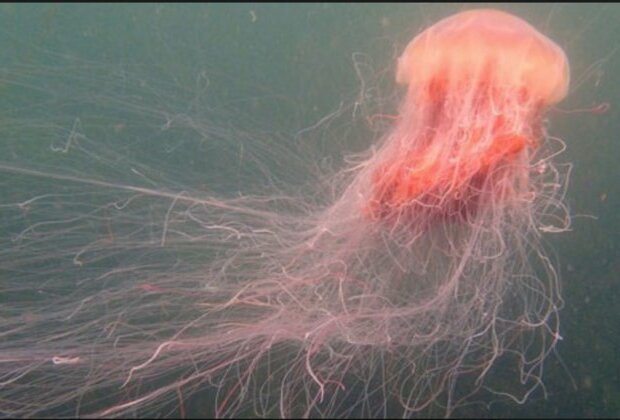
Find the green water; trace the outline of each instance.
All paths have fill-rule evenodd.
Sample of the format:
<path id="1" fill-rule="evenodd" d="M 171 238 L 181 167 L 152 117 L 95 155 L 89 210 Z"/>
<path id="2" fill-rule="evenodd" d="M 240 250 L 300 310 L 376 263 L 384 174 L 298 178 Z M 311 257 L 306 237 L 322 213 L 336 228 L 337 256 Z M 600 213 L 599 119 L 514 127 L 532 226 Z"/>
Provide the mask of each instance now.
<path id="1" fill-rule="evenodd" d="M 368 114 L 393 113 L 400 93 L 393 85 L 394 62 L 405 44 L 422 28 L 469 5 L 67 5 L 0 5 L 0 9 L 0 125 L 4 134 L 1 160 L 12 165 L 43 169 L 62 167 L 62 158 L 48 158 L 50 148 L 70 147 L 71 132 L 100 141 L 98 164 L 70 161 L 62 172 L 103 181 L 148 186 L 150 179 L 159 179 L 158 188 L 195 191 L 206 188 L 220 192 L 261 190 L 255 171 L 268 171 L 292 185 L 303 185 L 304 174 L 294 162 L 318 158 L 317 165 L 337 166 L 344 153 L 364 150 L 373 143 L 373 131 L 360 124 Z M 568 98 L 549 114 L 549 132 L 565 140 L 568 148 L 559 160 L 574 164 L 566 199 L 574 216 L 572 231 L 547 238 L 559 262 L 565 306 L 561 313 L 563 339 L 545 364 L 546 397 L 539 391 L 524 405 L 497 404 L 467 407 L 455 412 L 457 416 L 483 416 L 620 417 L 620 400 L 620 156 L 620 5 L 528 5 L 500 5 L 503 9 L 523 17 L 565 49 L 571 64 L 572 87 Z M 226 126 L 249 136 L 215 150 L 199 145 L 183 152 L 183 142 L 194 134 L 179 129 L 168 134 L 162 128 L 188 117 L 218 130 L 208 134 L 223 141 L 227 139 Z M 0 180 L 0 192 L 7 203 L 24 191 L 45 192 L 45 180 L 21 177 Z M 216 156 L 226 147 L 261 158 L 261 166 L 253 162 L 235 170 Z M 308 142 L 308 156 L 290 156 L 279 149 L 282 142 Z M 589 108 L 602 103 L 611 104 L 608 113 L 568 113 L 561 111 Z M 122 169 L 124 162 L 139 162 L 142 178 L 131 178 Z M 3 223 L 6 235 L 24 228 Z M 217 185 L 206 185 L 205 180 L 221 174 Z M 249 143 L 256 134 L 268 148 Z M 134 104 L 148 105 L 136 110 Z"/>

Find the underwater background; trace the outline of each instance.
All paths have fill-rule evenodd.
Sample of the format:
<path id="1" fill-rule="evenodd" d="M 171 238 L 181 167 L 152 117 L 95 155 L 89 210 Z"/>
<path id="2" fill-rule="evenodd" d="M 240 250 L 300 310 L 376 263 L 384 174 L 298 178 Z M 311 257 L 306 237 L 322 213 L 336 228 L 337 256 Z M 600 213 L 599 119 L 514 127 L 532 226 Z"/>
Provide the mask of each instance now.
<path id="1" fill-rule="evenodd" d="M 144 182 L 108 163 L 115 155 L 144 166 L 135 172 L 164 173 L 157 188 L 178 191 L 208 189 L 222 194 L 260 192 L 262 177 L 268 172 L 286 191 L 304 183 L 304 172 L 295 160 L 316 159 L 316 167 L 338 167 L 346 154 L 365 150 L 373 144 L 382 129 L 365 123 L 365 116 L 394 113 L 402 92 L 393 81 L 395 60 L 409 40 L 423 28 L 455 12 L 484 5 L 450 4 L 433 5 L 211 4 L 201 5 L 1 4 L 0 13 L 0 114 L 2 163 L 8 166 L 50 171 L 109 182 L 137 185 Z M 545 237 L 560 274 L 564 307 L 560 312 L 562 340 L 545 362 L 545 394 L 539 389 L 523 404 L 501 402 L 460 407 L 452 415 L 472 417 L 620 417 L 620 107 L 620 6 L 613 4 L 503 4 L 494 6 L 522 17 L 565 49 L 571 65 L 571 87 L 569 97 L 548 113 L 547 130 L 567 143 L 567 150 L 556 159 L 573 165 L 566 200 L 573 216 L 571 232 Z M 226 127 L 230 127 L 230 145 L 211 150 L 208 146 L 184 148 L 183 129 L 166 131 L 187 116 L 218 127 L 218 137 L 227 138 Z M 25 190 L 44 191 L 46 182 L 63 183 L 62 179 L 49 180 L 0 172 L 0 194 L 5 204 Z M 101 167 L 64 159 L 48 152 L 61 152 L 80 138 L 100 140 Z M 8 248 L 10 235 L 25 228 L 4 222 L 0 207 L 0 246 Z M 283 142 L 307 143 L 308 155 L 291 157 L 278 149 Z M 240 165 L 238 178 L 217 177 L 229 165 Z M 199 403 L 186 405 L 186 416 L 200 416 Z M 240 158 L 238 163 L 221 158 L 227 146 Z M 51 120 L 66 134 L 46 135 Z M 144 109 L 123 113 L 135 103 L 148 104 Z M 117 121 L 111 127 L 85 115 L 100 115 L 102 121 Z M 498 381 L 506 366 L 494 366 Z M 241 157 L 243 153 L 254 158 L 246 165 Z"/>

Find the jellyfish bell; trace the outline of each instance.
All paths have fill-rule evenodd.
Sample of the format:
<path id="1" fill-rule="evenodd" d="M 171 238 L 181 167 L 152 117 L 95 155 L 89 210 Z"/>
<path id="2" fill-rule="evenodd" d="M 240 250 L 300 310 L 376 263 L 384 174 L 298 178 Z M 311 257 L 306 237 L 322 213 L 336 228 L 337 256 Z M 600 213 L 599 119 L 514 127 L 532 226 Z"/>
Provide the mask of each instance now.
<path id="1" fill-rule="evenodd" d="M 509 164 L 519 164 L 527 150 L 536 148 L 543 134 L 541 120 L 546 108 L 560 101 L 566 96 L 569 84 L 569 68 L 566 56 L 562 49 L 523 20 L 502 11 L 482 9 L 462 12 L 439 21 L 415 37 L 408 45 L 398 60 L 396 81 L 407 87 L 407 94 L 401 107 L 398 123 L 372 176 L 372 196 L 365 212 L 375 219 L 383 219 L 409 213 L 409 217 L 455 218 L 468 221 L 475 215 L 480 204 L 481 186 L 489 181 L 488 175 Z"/>
<path id="2" fill-rule="evenodd" d="M 410 42 L 398 60 L 396 79 L 398 83 L 407 85 L 414 95 L 435 94 L 448 84 L 452 87 L 485 82 L 493 88 L 522 90 L 523 96 L 550 106 L 566 97 L 569 84 L 569 67 L 565 53 L 557 44 L 543 35 L 525 21 L 508 13 L 491 9 L 481 9 L 462 12 L 441 20 L 418 35 Z"/>

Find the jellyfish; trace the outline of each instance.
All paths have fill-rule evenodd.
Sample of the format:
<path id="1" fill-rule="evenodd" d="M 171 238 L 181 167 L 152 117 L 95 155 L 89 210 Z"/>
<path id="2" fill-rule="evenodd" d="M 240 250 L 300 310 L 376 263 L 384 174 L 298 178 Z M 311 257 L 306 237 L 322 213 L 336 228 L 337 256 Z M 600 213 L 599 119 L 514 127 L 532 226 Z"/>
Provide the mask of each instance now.
<path id="1" fill-rule="evenodd" d="M 467 10 L 439 21 L 413 38 L 397 62 L 396 81 L 407 88 L 392 128 L 373 147 L 324 181 L 333 185 L 333 198 L 320 201 L 286 194 L 223 196 L 214 193 L 139 186 L 82 174 L 0 163 L 0 171 L 18 176 L 45 179 L 56 189 L 2 206 L 15 212 L 6 218 L 16 231 L 0 256 L 7 278 L 0 330 L 0 412 L 8 416 L 68 416 L 183 415 L 190 394 L 206 416 L 359 417 L 412 416 L 426 409 L 441 409 L 447 414 L 484 393 L 521 402 L 542 386 L 543 362 L 559 340 L 560 280 L 542 244 L 543 233 L 565 231 L 571 222 L 563 199 L 568 177 L 553 161 L 565 145 L 545 132 L 545 112 L 568 93 L 569 69 L 564 51 L 521 19 L 499 10 Z M 82 155 L 115 168 L 118 161 L 82 148 Z M 76 154 L 87 139 L 75 137 L 59 152 Z M 494 366 L 510 366 L 511 379 L 492 380 Z M 148 180 L 142 166 L 131 170 Z"/>

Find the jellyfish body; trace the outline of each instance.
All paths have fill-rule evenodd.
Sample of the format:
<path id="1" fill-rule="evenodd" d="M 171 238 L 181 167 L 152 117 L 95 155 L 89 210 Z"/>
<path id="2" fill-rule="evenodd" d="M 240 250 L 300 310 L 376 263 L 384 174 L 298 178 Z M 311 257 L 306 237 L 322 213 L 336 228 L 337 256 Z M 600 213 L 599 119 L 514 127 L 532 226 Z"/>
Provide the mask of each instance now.
<path id="1" fill-rule="evenodd" d="M 477 193 L 487 174 L 502 165 L 516 164 L 528 148 L 536 148 L 541 137 L 541 117 L 547 107 L 563 99 L 567 92 L 569 80 L 569 69 L 565 54 L 558 46 L 521 19 L 504 12 L 483 9 L 463 12 L 445 19 L 425 30 L 411 41 L 398 61 L 396 80 L 408 88 L 398 124 L 383 157 L 384 162 L 374 171 L 369 214 L 375 218 L 386 218 L 415 207 L 433 207 L 437 213 L 467 216 L 475 209 Z"/>

